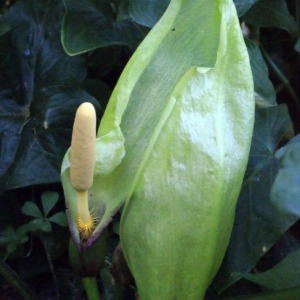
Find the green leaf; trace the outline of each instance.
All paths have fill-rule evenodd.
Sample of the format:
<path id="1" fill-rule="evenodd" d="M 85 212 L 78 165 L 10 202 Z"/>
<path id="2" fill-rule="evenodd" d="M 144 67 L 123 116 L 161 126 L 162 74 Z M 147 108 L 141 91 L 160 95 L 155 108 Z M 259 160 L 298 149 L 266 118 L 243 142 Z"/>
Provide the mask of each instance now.
<path id="1" fill-rule="evenodd" d="M 243 15 L 242 19 L 247 22 L 253 25 L 261 27 L 274 27 L 283 29 L 289 32 L 292 37 L 295 38 L 297 37 L 299 31 L 297 23 L 289 12 L 286 1 L 282 0 L 262 0 L 257 2 Z"/>
<path id="2" fill-rule="evenodd" d="M 297 43 L 296 41 L 295 48 L 294 46 L 295 51 L 300 52 L 300 38 L 298 38 Z"/>
<path id="3" fill-rule="evenodd" d="M 15 231 L 12 227 L 8 227 L 7 229 L 1 231 L 0 234 L 0 245 L 6 246 L 7 255 L 15 251 L 19 245 L 23 244 L 28 241 L 28 237 L 27 237 L 25 232 L 23 231 L 18 231 L 20 230 Z"/>
<path id="4" fill-rule="evenodd" d="M 60 34 L 62 15 L 62 4 L 57 0 L 52 1 L 20 0 L 15 3 L 2 18 L 12 29 L 0 38 L 1 54 L 0 74 L 0 135 L 1 139 L 0 148 L 0 190 L 35 184 L 56 182 L 60 181 L 59 174 L 61 162 L 64 154 L 70 144 L 71 130 L 76 109 L 83 102 L 88 101 L 93 103 L 99 114 L 100 110 L 98 102 L 86 92 L 78 87 L 86 76 L 86 62 L 85 57 L 79 56 L 72 58 L 65 53 L 60 43 Z"/>
<path id="5" fill-rule="evenodd" d="M 0 244 L 5 245 L 15 236 L 15 230 L 11 227 L 10 227 L 6 228 L 7 229 L 1 231 L 0 234 L 1 232 L 0 239 Z"/>
<path id="6" fill-rule="evenodd" d="M 279 290 L 298 286 L 300 281 L 300 249 L 290 254 L 286 257 L 278 264 L 271 269 L 265 272 L 256 274 L 237 274 L 251 281 L 271 289 L 275 290 Z"/>
<path id="7" fill-rule="evenodd" d="M 42 218 L 36 218 L 28 223 L 28 225 L 30 229 L 30 231 L 34 231 L 33 232 L 40 230 L 46 232 L 50 232 L 52 231 L 52 227 L 50 222 L 49 221 Z"/>
<path id="8" fill-rule="evenodd" d="M 253 6 L 258 0 L 234 0 L 234 3 L 236 7 L 239 18 L 241 16 Z"/>
<path id="9" fill-rule="evenodd" d="M 60 212 L 58 213 L 57 213 L 49 218 L 48 219 L 49 221 L 57 224 L 61 226 L 66 227 L 68 224 L 67 217 L 66 219 L 66 214 L 64 212 Z"/>
<path id="10" fill-rule="evenodd" d="M 41 221 L 39 227 L 41 228 L 39 229 L 45 232 L 51 232 L 52 230 L 52 226 L 50 222 L 51 221 L 45 220 L 42 222 Z"/>
<path id="11" fill-rule="evenodd" d="M 219 293 L 238 280 L 239 276 L 232 276 L 232 273 L 248 272 L 255 266 L 258 261 L 274 244 L 283 234 L 298 218 L 288 216 L 284 217 L 275 209 L 270 200 L 270 190 L 278 171 L 279 165 L 278 159 L 275 156 L 276 147 L 289 127 L 291 122 L 286 105 L 280 105 L 274 107 L 257 109 L 256 113 L 254 130 L 249 160 L 241 192 L 236 209 L 236 215 L 231 237 L 225 258 L 223 264 L 215 281 L 215 286 Z"/>
<path id="12" fill-rule="evenodd" d="M 47 216 L 51 210 L 55 205 L 57 202 L 59 197 L 57 192 L 52 192 L 48 191 L 50 192 L 44 192 L 41 197 L 42 199 L 42 204 L 45 218 Z"/>
<path id="13" fill-rule="evenodd" d="M 63 0 L 66 9 L 63 22 L 62 33 L 62 43 L 66 52 L 71 55 L 88 51 L 96 48 L 114 45 L 126 45 L 133 49 L 137 47 L 144 37 L 148 30 L 137 24 L 131 19 L 128 13 L 128 1 L 120 1 L 115 8 L 115 11 L 110 3 L 106 1 L 90 0 L 77 1 L 75 0 Z"/>
<path id="14" fill-rule="evenodd" d="M 294 216 L 300 218 L 300 135 L 297 135 L 284 147 L 280 149 L 276 152 L 276 157 L 280 162 L 280 168 L 271 190 L 271 200 L 278 210 L 286 215 Z"/>
<path id="15" fill-rule="evenodd" d="M 129 10 L 130 14 L 134 21 L 144 26 L 151 27 L 153 27 L 162 16 L 170 2 L 170 0 L 130 0 Z"/>
<path id="16" fill-rule="evenodd" d="M 43 218 L 43 214 L 42 213 L 36 204 L 32 202 L 26 201 L 22 208 L 23 209 L 21 209 L 23 213 L 29 216 L 35 217 L 38 218 Z"/>
<path id="17" fill-rule="evenodd" d="M 245 38 L 245 41 L 250 59 L 250 61 L 254 82 L 254 88 L 256 93 L 268 103 L 266 104 L 270 106 L 276 104 L 276 96 L 274 88 L 270 80 L 269 81 L 268 69 L 266 64 L 261 54 L 259 48 L 255 44 L 255 43 L 250 40 Z"/>

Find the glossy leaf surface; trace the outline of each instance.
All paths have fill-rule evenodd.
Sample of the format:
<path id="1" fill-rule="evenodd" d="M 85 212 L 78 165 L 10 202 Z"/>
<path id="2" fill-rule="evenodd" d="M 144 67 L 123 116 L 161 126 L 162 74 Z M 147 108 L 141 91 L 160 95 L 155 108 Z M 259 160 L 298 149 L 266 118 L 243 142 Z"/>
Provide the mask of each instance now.
<path id="1" fill-rule="evenodd" d="M 130 0 L 129 3 L 130 3 L 129 10 L 130 14 L 135 21 L 136 22 L 144 26 L 151 27 L 153 27 L 161 17 L 165 11 L 170 2 L 170 0 L 135 0 Z"/>
<path id="2" fill-rule="evenodd" d="M 43 183 L 59 182 L 59 173 L 63 155 L 70 145 L 71 129 L 76 109 L 82 102 L 89 101 L 93 103 L 99 113 L 100 107 L 96 99 L 79 87 L 86 75 L 86 59 L 82 56 L 71 58 L 65 53 L 60 42 L 60 31 L 62 16 L 62 4 L 58 1 L 50 1 L 22 0 L 15 3 L 2 18 L 3 23 L 11 25 L 10 31 L 0 37 L 1 56 L 0 61 L 0 90 L 0 190 Z"/>
<path id="3" fill-rule="evenodd" d="M 280 162 L 280 168 L 273 185 L 271 191 L 271 200 L 277 209 L 284 214 L 300 218 L 300 134 L 291 140 L 286 146 L 280 149 L 276 153 L 276 157 Z"/>
<path id="4" fill-rule="evenodd" d="M 148 29 L 134 22 L 131 18 L 128 12 L 128 0 L 120 1 L 114 4 L 107 1 L 100 0 L 84 0 L 80 1 L 74 0 L 63 0 L 66 10 L 64 16 L 62 31 L 62 43 L 67 53 L 73 55 L 102 47 L 113 45 L 126 45 L 133 49 L 135 49 L 147 33 Z"/>
<path id="5" fill-rule="evenodd" d="M 298 26 L 292 15 L 290 13 L 287 6 L 286 1 L 282 0 L 264 0 L 262 1 L 258 1 L 243 15 L 242 19 L 247 22 L 253 25 L 261 27 L 275 27 L 283 29 L 289 32 L 293 38 L 297 37 L 299 30 Z"/>
<path id="6" fill-rule="evenodd" d="M 129 3 L 130 3 L 129 10 L 130 14 L 134 20 L 136 22 L 144 26 L 153 27 L 161 17 L 165 11 L 167 7 L 171 0 L 130 0 Z M 239 17 L 243 15 L 247 11 L 251 8 L 251 6 L 259 0 L 233 0 Z"/>
<path id="7" fill-rule="evenodd" d="M 234 3 L 236 7 L 239 18 L 241 16 L 253 6 L 258 0 L 234 0 Z"/>
<path id="8" fill-rule="evenodd" d="M 276 96 L 274 88 L 270 80 L 269 81 L 269 76 L 267 66 L 261 54 L 259 48 L 255 44 L 255 43 L 248 39 L 245 39 L 245 41 L 250 59 L 251 68 L 253 76 L 254 82 L 254 89 L 257 94 L 267 103 L 263 105 L 267 105 L 271 106 L 276 104 L 275 100 Z"/>

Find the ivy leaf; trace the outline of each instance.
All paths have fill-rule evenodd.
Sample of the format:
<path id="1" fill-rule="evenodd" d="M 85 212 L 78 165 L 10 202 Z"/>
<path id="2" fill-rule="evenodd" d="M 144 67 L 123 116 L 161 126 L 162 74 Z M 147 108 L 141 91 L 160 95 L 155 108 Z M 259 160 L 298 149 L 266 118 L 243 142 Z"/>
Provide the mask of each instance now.
<path id="1" fill-rule="evenodd" d="M 239 18 L 240 17 L 254 5 L 258 0 L 234 0 L 234 3 L 236 7 Z"/>
<path id="2" fill-rule="evenodd" d="M 49 221 L 57 224 L 63 227 L 66 227 L 68 224 L 67 218 L 65 213 L 64 212 L 61 212 L 57 213 L 49 218 L 48 219 Z"/>
<path id="3" fill-rule="evenodd" d="M 286 1 L 282 0 L 262 0 L 257 2 L 243 15 L 242 19 L 247 22 L 253 25 L 261 27 L 274 27 L 283 29 L 289 32 L 292 37 L 296 38 L 299 32 L 297 23 L 289 12 Z"/>
<path id="4" fill-rule="evenodd" d="M 128 45 L 132 50 L 136 48 L 149 30 L 137 24 L 132 20 L 128 13 L 128 1 L 122 1 L 112 6 L 108 1 L 88 0 L 77 1 L 75 0 L 63 0 L 66 9 L 63 22 L 62 33 L 62 43 L 66 52 L 71 55 L 73 55 L 95 49 L 101 47 L 112 45 Z"/>
<path id="5" fill-rule="evenodd" d="M 300 135 L 297 135 L 284 147 L 280 149 L 276 152 L 276 157 L 280 162 L 280 168 L 271 190 L 271 201 L 275 206 L 281 213 L 295 217 L 300 217 Z"/>
<path id="6" fill-rule="evenodd" d="M 45 218 L 47 216 L 53 207 L 54 207 L 58 200 L 58 193 L 54 192 L 44 192 L 41 197 L 42 199 L 42 204 Z"/>
<path id="7" fill-rule="evenodd" d="M 259 260 L 298 218 L 288 216 L 284 217 L 275 209 L 270 200 L 270 190 L 279 169 L 279 162 L 275 155 L 276 147 L 289 127 L 291 122 L 286 105 L 273 106 L 275 107 L 257 109 L 256 115 L 256 119 L 249 160 L 245 176 L 241 193 L 237 205 L 234 226 L 232 232 L 230 241 L 225 258 L 214 283 L 217 290 L 221 292 L 238 280 L 239 276 L 232 276 L 233 273 L 247 273 L 254 267 Z"/>
<path id="8" fill-rule="evenodd" d="M 162 16 L 166 9 L 169 4 L 170 0 L 158 0 L 160 1 L 154 0 L 130 0 L 129 12 L 132 17 L 134 21 L 144 26 L 151 27 L 153 27 Z"/>
<path id="9" fill-rule="evenodd" d="M 265 272 L 256 274 L 243 274 L 241 273 L 236 275 L 242 276 L 244 278 L 268 288 L 275 290 L 279 290 L 294 287 L 299 285 L 300 279 L 300 250 L 296 250 L 298 251 L 293 252 L 288 255 L 278 264 L 271 269 Z"/>
<path id="10" fill-rule="evenodd" d="M 275 100 L 276 96 L 274 88 L 269 78 L 268 69 L 259 49 L 255 44 L 255 43 L 245 37 L 245 41 L 250 59 L 250 62 L 253 75 L 254 83 L 254 88 L 256 93 L 268 103 L 266 104 L 270 106 L 276 104 Z"/>
<path id="11" fill-rule="evenodd" d="M 1 54 L 0 79 L 0 190 L 36 184 L 58 182 L 62 158 L 70 144 L 72 124 L 77 107 L 83 102 L 87 101 L 93 103 L 99 115 L 100 107 L 96 99 L 78 87 L 86 76 L 86 60 L 84 56 L 69 57 L 62 48 L 60 38 L 60 32 L 62 17 L 62 5 L 60 1 L 56 0 L 50 2 L 45 0 L 20 0 L 13 5 L 1 19 L 12 28 L 0 38 Z"/>
<path id="12" fill-rule="evenodd" d="M 43 214 L 42 213 L 36 204 L 30 201 L 27 201 L 23 206 L 21 210 L 22 210 L 23 213 L 29 216 L 35 217 L 38 218 L 43 218 Z"/>

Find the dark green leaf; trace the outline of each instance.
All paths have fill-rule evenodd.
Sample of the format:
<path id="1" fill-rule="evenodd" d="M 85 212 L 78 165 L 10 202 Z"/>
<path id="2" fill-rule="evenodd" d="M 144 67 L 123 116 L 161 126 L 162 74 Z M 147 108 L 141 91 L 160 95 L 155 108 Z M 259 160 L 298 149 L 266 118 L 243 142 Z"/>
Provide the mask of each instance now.
<path id="1" fill-rule="evenodd" d="M 6 228 L 7 229 L 1 231 L 0 234 L 0 244 L 5 245 L 13 238 L 15 237 L 15 230 L 11 227 L 10 227 Z"/>
<path id="2" fill-rule="evenodd" d="M 76 0 L 63 0 L 66 9 L 63 22 L 62 33 L 62 42 L 66 52 L 72 55 L 88 51 L 97 48 L 112 45 L 126 45 L 134 49 L 137 47 L 144 37 L 148 30 L 135 23 L 130 17 L 128 13 L 128 1 L 121 1 L 117 7 L 112 6 L 108 1 L 90 0 L 74 1 Z"/>
<path id="3" fill-rule="evenodd" d="M 130 0 L 129 11 L 134 21 L 144 26 L 151 27 L 153 27 L 161 17 L 165 11 L 170 1 L 171 0 Z"/>
<path id="4" fill-rule="evenodd" d="M 276 96 L 274 88 L 269 78 L 267 66 L 263 58 L 259 49 L 255 44 L 255 43 L 248 39 L 245 39 L 245 41 L 250 59 L 250 62 L 253 75 L 255 92 L 269 104 L 273 105 L 276 104 L 275 100 Z"/>
<path id="5" fill-rule="evenodd" d="M 3 16 L 3 20 L 11 26 L 11 30 L 0 38 L 0 45 L 2 49 L 0 57 L 0 104 L 0 190 L 34 184 L 58 182 L 61 162 L 63 155 L 70 145 L 71 130 L 76 108 L 84 101 L 93 102 L 99 114 L 99 104 L 94 98 L 78 87 L 86 76 L 86 59 L 82 56 L 71 58 L 65 53 L 61 45 L 60 34 L 63 5 L 57 0 L 52 1 L 20 0 Z"/>
<path id="6" fill-rule="evenodd" d="M 242 16 L 245 12 L 249 10 L 253 4 L 257 2 L 259 0 L 234 0 L 234 3 L 236 7 L 237 11 L 239 17 Z"/>
<path id="7" fill-rule="evenodd" d="M 283 235 L 272 247 L 260 260 L 257 265 L 256 271 L 257 270 L 260 272 L 264 272 L 270 269 L 280 262 L 284 258 L 289 254 L 293 252 L 298 250 L 300 247 L 300 242 L 297 238 L 293 233 L 293 227 L 286 231 Z"/>
<path id="8" fill-rule="evenodd" d="M 52 230 L 52 226 L 50 222 L 51 221 L 45 220 L 44 221 L 40 223 L 40 229 L 45 232 L 51 232 Z"/>
<path id="9" fill-rule="evenodd" d="M 273 268 L 265 272 L 256 274 L 237 274 L 249 280 L 266 287 L 275 290 L 279 290 L 297 286 L 300 282 L 300 250 L 288 254 L 289 255 Z"/>
<path id="10" fill-rule="evenodd" d="M 300 39 L 299 37 L 295 45 L 294 49 L 298 52 L 300 52 Z"/>
<path id="11" fill-rule="evenodd" d="M 3 35 L 8 32 L 11 28 L 8 24 L 4 23 L 0 25 L 0 35 Z"/>
<path id="12" fill-rule="evenodd" d="M 240 278 L 237 276 L 231 276 L 232 273 L 241 272 L 245 273 L 250 271 L 254 267 L 258 261 L 297 219 L 293 217 L 283 217 L 275 209 L 270 201 L 270 190 L 278 171 L 279 165 L 278 159 L 275 156 L 276 147 L 289 127 L 291 122 L 286 105 L 282 105 L 273 107 L 257 109 L 256 118 L 249 160 L 245 177 L 241 193 L 237 204 L 235 221 L 230 241 L 223 264 L 215 281 L 216 287 L 221 292 Z"/>
<path id="13" fill-rule="evenodd" d="M 27 224 L 29 223 L 25 224 L 24 224 L 19 227 L 16 232 L 18 233 L 16 234 L 22 235 L 26 235 L 30 230 L 30 226 Z"/>
<path id="14" fill-rule="evenodd" d="M 52 228 L 51 223 L 49 221 L 42 218 L 36 218 L 28 223 L 28 225 L 30 229 L 30 231 L 34 231 L 33 232 L 40 230 L 46 232 L 51 232 Z"/>
<path id="15" fill-rule="evenodd" d="M 49 221 L 57 224 L 61 226 L 66 227 L 68 224 L 67 218 L 65 213 L 64 212 L 60 212 L 54 215 L 47 219 L 49 220 Z"/>
<path id="16" fill-rule="evenodd" d="M 48 191 L 50 192 L 44 192 L 41 197 L 42 198 L 42 202 L 44 214 L 45 217 L 47 217 L 47 216 L 53 207 L 54 207 L 58 200 L 58 193 Z"/>
<path id="17" fill-rule="evenodd" d="M 40 210 L 36 204 L 32 202 L 27 201 L 23 206 L 22 208 L 22 212 L 27 215 L 30 216 L 38 218 L 42 218 L 43 216 L 42 212 Z"/>
<path id="18" fill-rule="evenodd" d="M 14 252 L 19 245 L 23 244 L 28 241 L 28 237 L 26 236 L 25 232 L 21 231 L 15 231 L 12 227 L 8 227 L 8 228 L 0 232 L 0 245 L 5 245 L 6 247 L 7 254 Z"/>
<path id="19" fill-rule="evenodd" d="M 294 138 L 284 147 L 280 149 L 276 152 L 276 158 L 280 160 L 280 168 L 277 176 L 271 190 L 271 198 L 272 202 L 280 212 L 285 213 L 283 214 L 294 216 L 300 218 L 300 134 Z"/>
<path id="20" fill-rule="evenodd" d="M 247 22 L 253 25 L 261 27 L 274 27 L 281 28 L 286 30 L 290 33 L 293 38 L 297 37 L 298 31 L 298 26 L 297 24 L 289 12 L 286 2 L 283 0 L 259 0 L 243 15 L 242 19 Z"/>

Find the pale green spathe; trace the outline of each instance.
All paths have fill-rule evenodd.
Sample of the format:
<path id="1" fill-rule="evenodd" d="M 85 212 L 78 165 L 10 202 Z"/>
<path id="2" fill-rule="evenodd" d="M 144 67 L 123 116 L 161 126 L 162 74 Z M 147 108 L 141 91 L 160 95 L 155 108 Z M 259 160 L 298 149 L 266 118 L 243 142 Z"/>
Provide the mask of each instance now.
<path id="1" fill-rule="evenodd" d="M 158 114 L 160 119 L 156 122 L 137 172 L 123 211 L 121 225 L 121 240 L 124 253 L 135 278 L 141 300 L 168 300 L 179 299 L 198 300 L 203 298 L 206 290 L 219 268 L 228 243 L 233 222 L 235 207 L 247 163 L 252 134 L 254 115 L 253 85 L 248 56 L 240 29 L 234 6 L 231 0 L 209 1 L 189 1 L 171 1 L 171 5 L 181 5 L 172 27 L 180 32 L 180 36 L 172 36 L 173 31 L 167 35 L 156 52 L 136 85 L 143 84 L 143 77 L 152 79 L 155 75 L 169 87 L 168 92 L 160 98 L 161 91 L 157 89 L 154 81 L 151 101 L 164 101 L 165 105 Z M 163 67 L 165 59 L 174 68 L 173 72 L 180 74 L 180 78 L 173 76 L 173 85 L 163 80 L 171 74 Z M 206 47 L 209 41 L 213 46 L 209 51 Z M 181 65 L 190 66 L 183 72 Z M 189 15 L 188 22 L 181 14 Z M 201 40 L 199 48 L 194 45 Z"/>

